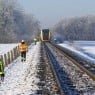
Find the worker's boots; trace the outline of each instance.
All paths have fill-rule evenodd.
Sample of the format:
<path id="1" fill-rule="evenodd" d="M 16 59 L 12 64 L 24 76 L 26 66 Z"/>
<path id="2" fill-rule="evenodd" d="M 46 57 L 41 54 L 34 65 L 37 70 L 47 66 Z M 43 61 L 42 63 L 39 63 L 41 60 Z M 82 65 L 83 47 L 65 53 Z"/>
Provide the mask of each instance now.
<path id="1" fill-rule="evenodd" d="M 26 61 L 26 58 L 24 58 L 24 61 Z"/>
<path id="2" fill-rule="evenodd" d="M 25 61 L 24 60 L 23 56 L 22 58 L 21 56 L 21 62 Z"/>
<path id="3" fill-rule="evenodd" d="M 21 60 L 22 62 L 26 61 L 26 58 L 23 58 L 22 56 Z"/>
<path id="4" fill-rule="evenodd" d="M 1 76 L 1 80 L 3 83 L 4 80 L 4 76 L 6 75 L 2 74 Z"/>

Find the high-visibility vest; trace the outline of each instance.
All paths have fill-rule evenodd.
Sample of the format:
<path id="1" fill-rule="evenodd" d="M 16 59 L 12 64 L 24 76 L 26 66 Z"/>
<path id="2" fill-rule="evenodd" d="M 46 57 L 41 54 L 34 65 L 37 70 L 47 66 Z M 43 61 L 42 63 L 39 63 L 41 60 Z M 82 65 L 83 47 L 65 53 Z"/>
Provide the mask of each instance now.
<path id="1" fill-rule="evenodd" d="M 0 62 L 0 75 L 3 74 L 4 74 L 4 64 L 1 60 Z"/>
<path id="2" fill-rule="evenodd" d="M 19 47 L 20 52 L 28 51 L 27 50 L 28 48 L 26 44 L 21 44 Z"/>
<path id="3" fill-rule="evenodd" d="M 34 39 L 35 43 L 37 40 L 35 37 Z"/>

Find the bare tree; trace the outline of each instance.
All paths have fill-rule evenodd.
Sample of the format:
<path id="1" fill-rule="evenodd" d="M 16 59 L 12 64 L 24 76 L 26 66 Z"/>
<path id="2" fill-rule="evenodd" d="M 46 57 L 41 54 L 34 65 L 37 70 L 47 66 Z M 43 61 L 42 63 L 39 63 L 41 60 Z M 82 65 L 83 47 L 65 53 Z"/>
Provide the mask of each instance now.
<path id="1" fill-rule="evenodd" d="M 22 8 L 21 10 L 21 8 L 17 2 L 15 1 L 17 0 L 0 0 L 0 42 L 17 42 L 21 40 L 21 39 L 25 39 L 27 40 L 31 39 L 33 35 L 38 33 L 40 26 L 39 28 L 39 24 L 37 20 L 32 17 L 34 16 L 26 14 Z"/>
<path id="2" fill-rule="evenodd" d="M 56 24 L 52 30 L 52 31 L 61 35 L 62 36 L 63 35 L 64 40 L 95 40 L 95 16 L 86 16 L 84 17 L 74 17 L 76 18 L 65 19 L 61 21 L 57 24 Z"/>

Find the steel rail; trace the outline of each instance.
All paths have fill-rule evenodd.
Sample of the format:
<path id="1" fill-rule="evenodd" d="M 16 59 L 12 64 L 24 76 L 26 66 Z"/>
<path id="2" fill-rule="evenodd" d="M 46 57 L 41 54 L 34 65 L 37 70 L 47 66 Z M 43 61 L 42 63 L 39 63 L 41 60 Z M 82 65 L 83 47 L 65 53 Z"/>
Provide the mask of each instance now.
<path id="1" fill-rule="evenodd" d="M 58 45 L 50 44 L 53 46 L 57 48 L 58 49 L 60 49 L 58 50 L 64 54 L 64 56 L 65 56 L 70 60 L 76 65 L 83 71 L 88 75 L 95 81 L 95 65 L 89 62 L 85 59 L 83 59 L 77 54 L 76 54 L 73 52 L 65 48 Z"/>
<path id="2" fill-rule="evenodd" d="M 79 95 L 79 93 L 75 87 L 74 86 L 72 82 L 69 78 L 67 74 L 64 70 L 62 70 L 58 62 L 55 57 L 52 53 L 48 47 L 48 45 L 46 44 L 44 45 L 49 58 L 51 62 L 52 67 L 56 77 L 57 81 L 58 84 L 60 89 L 61 89 L 62 94 L 60 95 L 63 95 L 64 92 L 65 95 Z M 67 85 L 66 83 L 67 81 Z M 69 83 L 68 84 L 68 82 L 69 82 Z M 73 93 L 72 94 L 72 92 L 73 92 Z M 76 93 L 77 93 L 78 94 L 76 94 Z"/>

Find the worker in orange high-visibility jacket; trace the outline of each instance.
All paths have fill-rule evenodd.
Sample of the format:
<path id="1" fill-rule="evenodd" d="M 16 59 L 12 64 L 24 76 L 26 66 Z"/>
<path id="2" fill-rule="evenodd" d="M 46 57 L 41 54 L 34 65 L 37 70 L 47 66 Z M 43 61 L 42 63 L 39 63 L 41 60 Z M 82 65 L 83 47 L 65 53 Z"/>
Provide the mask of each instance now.
<path id="1" fill-rule="evenodd" d="M 26 52 L 28 51 L 28 47 L 25 42 L 26 41 L 22 40 L 20 46 L 19 45 L 19 50 L 21 54 L 21 59 L 22 63 L 24 61 L 26 61 Z"/>

